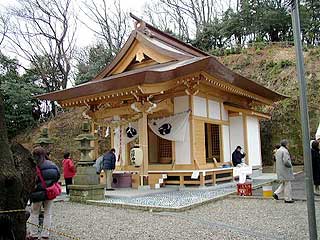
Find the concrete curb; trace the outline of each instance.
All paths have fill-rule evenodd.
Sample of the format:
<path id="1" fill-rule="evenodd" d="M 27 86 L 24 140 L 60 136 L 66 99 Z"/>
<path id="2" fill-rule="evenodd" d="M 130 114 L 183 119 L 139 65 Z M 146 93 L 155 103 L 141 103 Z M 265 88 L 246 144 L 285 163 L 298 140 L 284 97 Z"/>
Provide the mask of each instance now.
<path id="1" fill-rule="evenodd" d="M 90 205 L 103 206 L 120 208 L 146 211 L 155 212 L 181 212 L 189 210 L 197 207 L 227 198 L 237 193 L 237 191 L 236 190 L 228 193 L 223 194 L 219 196 L 199 202 L 194 203 L 180 207 L 163 207 L 155 206 L 139 205 L 127 203 L 116 203 L 100 202 L 93 200 L 88 200 L 87 199 L 86 204 Z M 253 187 L 253 189 L 256 189 L 268 184 L 269 184 L 275 181 L 276 180 L 270 180 L 263 183 L 258 184 Z M 243 198 L 243 195 L 238 197 Z M 233 197 L 237 197 L 239 196 L 235 196 Z"/>
<path id="2" fill-rule="evenodd" d="M 228 197 L 233 198 L 235 198 L 240 199 L 238 198 L 242 199 L 241 198 L 246 199 L 250 199 L 267 200 L 272 200 L 277 201 L 275 200 L 271 197 L 267 198 L 266 197 L 254 196 L 244 196 L 232 195 Z M 293 198 L 294 201 L 305 202 L 306 200 L 307 199 L 301 198 Z M 320 199 L 315 199 L 315 202 L 320 202 Z M 279 201 L 283 201 L 285 199 L 279 198 L 278 202 Z"/>
<path id="3" fill-rule="evenodd" d="M 213 202 L 227 198 L 230 195 L 236 193 L 236 191 L 232 191 L 232 192 L 227 193 L 216 197 L 199 202 L 184 206 L 180 207 L 166 207 L 152 206 L 140 205 L 125 203 L 115 203 L 99 202 L 92 200 L 88 200 L 87 199 L 86 204 L 90 205 L 103 206 L 120 208 L 146 211 L 155 212 L 181 212 L 185 211 Z"/>

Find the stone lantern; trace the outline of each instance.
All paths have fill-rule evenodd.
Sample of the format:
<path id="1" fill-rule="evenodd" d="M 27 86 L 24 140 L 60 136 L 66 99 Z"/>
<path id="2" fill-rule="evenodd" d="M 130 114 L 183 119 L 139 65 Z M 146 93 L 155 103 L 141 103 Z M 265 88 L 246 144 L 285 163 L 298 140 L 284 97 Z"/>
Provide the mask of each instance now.
<path id="1" fill-rule="evenodd" d="M 35 144 L 39 145 L 45 149 L 49 154 L 50 152 L 50 147 L 53 143 L 52 139 L 49 136 L 48 132 L 48 128 L 43 128 L 41 134 L 40 132 L 40 136 L 35 142 Z"/>
<path id="2" fill-rule="evenodd" d="M 90 123 L 87 121 L 82 123 L 82 129 L 83 133 L 79 135 L 74 139 L 81 143 L 78 149 L 81 153 L 81 158 L 77 165 L 77 171 L 76 175 L 74 179 L 74 185 L 69 185 L 70 193 L 70 201 L 79 202 L 85 202 L 88 200 L 100 200 L 104 199 L 104 185 L 99 185 L 99 176 L 96 172 L 94 165 L 93 167 L 94 162 L 91 158 L 89 154 L 94 148 L 90 146 L 90 142 L 96 139 L 93 134 L 90 133 Z"/>
<path id="3" fill-rule="evenodd" d="M 87 165 L 93 165 L 92 160 L 89 154 L 94 148 L 90 146 L 90 142 L 97 139 L 95 138 L 93 134 L 90 133 L 90 127 L 89 122 L 83 122 L 82 129 L 83 133 L 79 135 L 75 138 L 75 140 L 80 142 L 80 146 L 78 149 L 81 153 L 81 158 L 79 162 L 78 161 L 78 165 L 84 166 Z"/>

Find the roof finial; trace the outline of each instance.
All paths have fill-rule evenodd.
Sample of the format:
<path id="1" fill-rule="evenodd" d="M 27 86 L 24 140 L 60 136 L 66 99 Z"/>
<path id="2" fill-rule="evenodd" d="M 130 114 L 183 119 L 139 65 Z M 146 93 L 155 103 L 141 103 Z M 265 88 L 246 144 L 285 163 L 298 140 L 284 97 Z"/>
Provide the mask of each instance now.
<path id="1" fill-rule="evenodd" d="M 141 29 L 142 31 L 145 26 L 145 22 L 140 18 L 139 18 L 130 12 L 130 17 L 131 17 L 135 20 L 137 21 L 133 24 L 135 24 L 135 29 L 137 30 Z"/>
<path id="2" fill-rule="evenodd" d="M 131 13 L 130 12 L 130 16 L 135 20 L 136 20 L 135 25 L 134 24 L 135 30 L 136 30 L 140 32 L 141 32 L 149 37 L 152 37 L 152 35 L 150 31 L 147 26 L 146 22 L 144 21 L 140 18 Z"/>

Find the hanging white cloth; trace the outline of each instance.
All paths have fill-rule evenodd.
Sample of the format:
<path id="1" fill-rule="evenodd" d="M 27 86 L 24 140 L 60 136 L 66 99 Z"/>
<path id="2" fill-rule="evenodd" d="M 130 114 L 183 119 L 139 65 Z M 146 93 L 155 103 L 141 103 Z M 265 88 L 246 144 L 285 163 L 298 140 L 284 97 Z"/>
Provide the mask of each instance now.
<path id="1" fill-rule="evenodd" d="M 320 122 L 319 125 L 315 135 L 315 139 L 317 140 L 320 139 Z"/>
<path id="2" fill-rule="evenodd" d="M 186 111 L 188 112 L 184 112 L 176 114 L 172 116 L 159 119 L 151 120 L 147 123 L 152 131 L 158 136 L 164 139 L 166 139 L 172 141 L 184 141 L 185 137 L 187 133 L 187 124 L 189 119 L 190 111 Z"/>
<path id="3" fill-rule="evenodd" d="M 110 127 L 107 127 L 106 130 L 105 134 L 105 138 L 107 138 L 109 136 L 110 132 Z"/>
<path id="4" fill-rule="evenodd" d="M 123 137 L 124 135 L 124 143 L 126 144 L 134 140 L 139 136 L 138 131 L 138 122 L 132 122 L 134 123 L 129 123 L 129 125 L 128 126 L 124 128 Z"/>

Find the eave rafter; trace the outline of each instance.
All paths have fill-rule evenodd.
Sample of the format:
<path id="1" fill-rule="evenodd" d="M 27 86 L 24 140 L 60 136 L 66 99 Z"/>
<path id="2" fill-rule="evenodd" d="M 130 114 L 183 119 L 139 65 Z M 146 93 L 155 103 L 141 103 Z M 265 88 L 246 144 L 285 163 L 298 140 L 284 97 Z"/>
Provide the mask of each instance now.
<path id="1" fill-rule="evenodd" d="M 140 91 L 138 87 L 133 87 L 131 88 L 123 89 L 119 90 L 111 91 L 106 92 L 93 95 L 85 96 L 67 100 L 59 101 L 59 104 L 63 107 L 88 106 L 86 105 L 98 105 L 101 103 L 103 103 L 115 101 L 122 101 L 126 99 L 130 99 L 135 97 L 133 96 L 140 93 Z"/>
<path id="2" fill-rule="evenodd" d="M 144 98 L 152 96 L 158 99 L 161 98 L 173 96 L 179 91 L 184 91 L 185 94 L 190 95 L 197 95 L 201 86 L 205 85 L 213 89 L 217 89 L 222 92 L 230 93 L 230 94 L 245 98 L 255 102 L 270 105 L 272 105 L 272 101 L 232 85 L 232 84 L 219 80 L 205 72 L 197 72 L 192 74 L 177 78 L 169 81 L 152 84 L 144 84 L 135 86 L 128 88 L 101 93 L 93 95 L 80 97 L 59 102 L 62 107 L 71 107 L 80 106 L 97 105 L 107 103 L 115 102 L 119 103 L 125 100 L 130 100 L 140 98 Z"/>
<path id="3" fill-rule="evenodd" d="M 273 104 L 273 101 L 262 97 L 248 91 L 242 89 L 233 85 L 222 81 L 217 79 L 210 75 L 204 72 L 203 72 L 200 74 L 204 77 L 202 79 L 205 84 L 207 84 L 223 90 L 223 91 L 238 95 L 249 98 L 256 101 L 260 102 L 264 104 L 271 105 Z"/>

